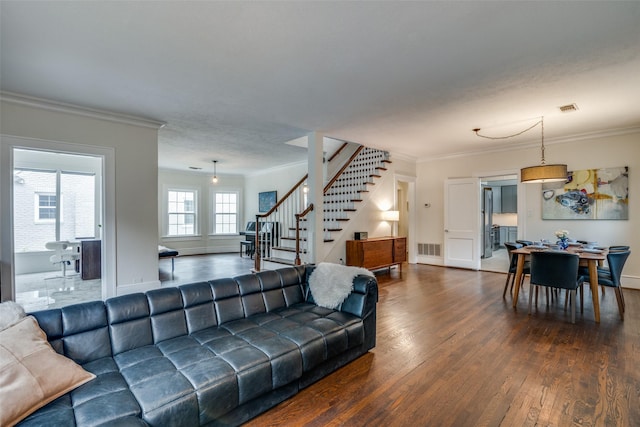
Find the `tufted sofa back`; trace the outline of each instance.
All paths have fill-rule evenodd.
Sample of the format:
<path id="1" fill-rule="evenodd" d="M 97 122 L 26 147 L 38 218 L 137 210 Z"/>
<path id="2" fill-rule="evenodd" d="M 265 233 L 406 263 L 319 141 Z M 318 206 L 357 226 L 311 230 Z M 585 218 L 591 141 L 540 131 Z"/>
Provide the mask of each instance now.
<path id="1" fill-rule="evenodd" d="M 274 271 L 266 271 L 229 278 L 196 283 L 169 288 L 161 288 L 146 292 L 115 297 L 104 301 L 96 301 L 33 313 L 55 350 L 82 364 L 191 333 L 257 314 L 265 313 L 305 301 L 307 293 L 307 279 L 313 266 L 297 266 Z"/>

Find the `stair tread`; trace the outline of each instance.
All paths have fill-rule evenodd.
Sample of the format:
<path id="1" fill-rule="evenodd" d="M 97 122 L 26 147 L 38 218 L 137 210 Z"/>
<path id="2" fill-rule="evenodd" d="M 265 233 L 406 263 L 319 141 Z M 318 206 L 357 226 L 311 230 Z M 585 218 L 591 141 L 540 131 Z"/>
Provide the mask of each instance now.
<path id="1" fill-rule="evenodd" d="M 295 241 L 296 239 L 295 237 L 283 236 L 280 238 L 283 240 L 288 240 Z M 304 237 L 302 237 L 298 240 L 305 241 L 308 239 Z M 290 230 L 295 230 L 295 228 L 291 228 Z"/>

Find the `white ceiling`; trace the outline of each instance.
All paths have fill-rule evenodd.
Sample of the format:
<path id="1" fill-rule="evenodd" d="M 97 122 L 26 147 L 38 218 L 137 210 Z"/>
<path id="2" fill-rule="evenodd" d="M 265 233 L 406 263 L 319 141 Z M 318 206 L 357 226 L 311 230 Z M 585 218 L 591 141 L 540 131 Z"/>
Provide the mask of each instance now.
<path id="1" fill-rule="evenodd" d="M 481 128 L 484 134 L 499 136 L 519 131 L 545 116 L 545 142 L 549 143 L 582 134 L 640 127 L 640 2 L 519 2 L 345 2 L 82 1 L 1 1 L 1 90 L 153 119 L 167 123 L 159 132 L 159 167 L 181 169 L 196 166 L 212 171 L 211 159 L 218 159 L 218 173 L 248 173 L 264 167 L 297 162 L 307 157 L 305 149 L 284 144 L 312 131 L 382 149 L 417 160 L 539 142 L 539 131 L 531 131 L 518 138 L 496 141 L 478 138 L 470 129 Z M 578 112 L 560 113 L 558 106 L 577 103 Z"/>

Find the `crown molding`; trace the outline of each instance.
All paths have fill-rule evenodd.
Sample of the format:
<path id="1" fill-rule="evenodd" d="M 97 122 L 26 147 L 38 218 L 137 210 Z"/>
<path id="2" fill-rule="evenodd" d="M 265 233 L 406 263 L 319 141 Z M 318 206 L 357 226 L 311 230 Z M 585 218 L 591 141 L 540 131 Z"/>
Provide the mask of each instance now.
<path id="1" fill-rule="evenodd" d="M 88 108 L 72 104 L 66 103 L 10 92 L 2 91 L 0 94 L 0 100 L 4 102 L 43 109 L 51 111 L 66 113 L 124 124 L 155 129 L 159 129 L 165 126 L 165 122 L 102 110 Z"/>
<path id="2" fill-rule="evenodd" d="M 393 151 L 389 151 L 390 156 L 393 160 L 393 158 L 410 163 L 416 164 L 417 160 L 415 156 L 411 156 L 407 154 L 394 152 Z"/>
<path id="3" fill-rule="evenodd" d="M 243 176 L 250 178 L 268 174 L 279 171 L 285 170 L 289 168 L 300 166 L 305 166 L 309 163 L 305 160 L 306 161 L 292 162 L 287 164 L 276 166 L 271 167 L 248 173 Z"/>
<path id="4" fill-rule="evenodd" d="M 563 137 L 551 138 L 549 139 L 545 138 L 544 142 L 545 146 L 552 145 L 561 144 L 592 139 L 609 137 L 636 133 L 640 132 L 640 126 L 633 126 L 635 127 L 609 129 L 571 135 Z M 493 149 L 481 149 L 425 158 L 424 157 L 417 160 L 417 164 L 429 163 L 435 161 L 467 157 L 482 154 L 513 151 L 529 148 L 540 148 L 540 141 L 530 141 L 501 147 L 497 147 Z"/>

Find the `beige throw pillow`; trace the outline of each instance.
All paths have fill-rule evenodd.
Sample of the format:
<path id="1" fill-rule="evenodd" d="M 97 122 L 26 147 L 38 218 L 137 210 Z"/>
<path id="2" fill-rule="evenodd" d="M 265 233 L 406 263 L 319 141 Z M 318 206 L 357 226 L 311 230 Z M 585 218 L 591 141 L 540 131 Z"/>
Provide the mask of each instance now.
<path id="1" fill-rule="evenodd" d="M 72 360 L 55 352 L 46 339 L 46 335 L 40 328 L 35 318 L 28 316 L 12 326 L 0 332 L 0 426 L 13 426 L 33 412 L 64 394 L 93 379 L 95 375 L 86 371 Z"/>

